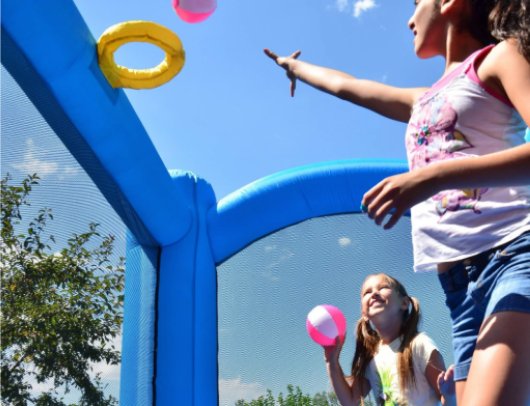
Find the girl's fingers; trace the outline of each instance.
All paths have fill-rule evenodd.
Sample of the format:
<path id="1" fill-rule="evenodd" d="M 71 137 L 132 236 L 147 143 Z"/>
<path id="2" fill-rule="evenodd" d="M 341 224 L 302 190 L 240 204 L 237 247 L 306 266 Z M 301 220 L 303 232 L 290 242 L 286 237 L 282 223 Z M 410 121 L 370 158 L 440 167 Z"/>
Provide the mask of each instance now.
<path id="1" fill-rule="evenodd" d="M 383 182 L 381 182 L 375 186 L 363 195 L 362 204 L 363 212 L 365 209 L 367 213 L 370 213 L 371 205 L 376 198 L 380 193 L 383 187 Z"/>
<path id="2" fill-rule="evenodd" d="M 446 372 L 446 381 L 449 380 L 453 380 L 454 378 L 454 365 L 451 365 Z"/>
<path id="3" fill-rule="evenodd" d="M 389 200 L 385 202 L 381 205 L 381 206 L 377 211 L 374 217 L 374 220 L 377 225 L 381 225 L 383 221 L 387 214 L 391 212 L 391 211 L 394 207 L 394 202 L 393 200 Z"/>
<path id="4" fill-rule="evenodd" d="M 264 48 L 264 53 L 269 57 L 275 61 L 277 61 L 278 57 L 275 53 L 266 48 Z"/>
<path id="5" fill-rule="evenodd" d="M 443 371 L 439 374 L 438 379 L 438 386 L 441 387 L 445 380 L 445 372 Z"/>
<path id="6" fill-rule="evenodd" d="M 406 211 L 407 210 L 399 209 L 399 211 L 396 207 L 396 209 L 388 221 L 384 226 L 384 229 L 387 230 L 392 228 L 400 219 Z"/>
<path id="7" fill-rule="evenodd" d="M 291 79 L 290 89 L 291 97 L 294 97 L 296 86 L 296 79 Z"/>
<path id="8" fill-rule="evenodd" d="M 378 189 L 377 194 L 373 197 L 371 201 L 368 205 L 368 209 L 367 211 L 369 219 L 374 219 L 381 208 L 387 203 L 392 200 L 388 192 L 385 190 L 384 185 Z"/>
<path id="9" fill-rule="evenodd" d="M 300 56 L 301 52 L 299 49 L 298 51 L 294 52 L 291 56 L 292 58 L 296 59 Z"/>

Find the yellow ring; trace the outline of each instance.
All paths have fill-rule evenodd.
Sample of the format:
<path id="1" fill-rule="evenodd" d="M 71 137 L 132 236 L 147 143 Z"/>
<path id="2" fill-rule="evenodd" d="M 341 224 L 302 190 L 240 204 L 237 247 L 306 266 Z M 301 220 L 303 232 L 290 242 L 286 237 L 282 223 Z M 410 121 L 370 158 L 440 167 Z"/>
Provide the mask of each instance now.
<path id="1" fill-rule="evenodd" d="M 99 39 L 97 45 L 99 64 L 106 77 L 113 88 L 119 87 L 137 89 L 150 89 L 163 85 L 179 73 L 185 63 L 185 54 L 179 37 L 169 29 L 153 22 L 139 21 L 128 21 L 113 26 L 107 29 Z M 121 46 L 130 42 L 147 42 L 157 46 L 165 51 L 165 59 L 156 67 L 149 69 L 131 69 L 118 65 L 114 61 L 114 52 Z"/>

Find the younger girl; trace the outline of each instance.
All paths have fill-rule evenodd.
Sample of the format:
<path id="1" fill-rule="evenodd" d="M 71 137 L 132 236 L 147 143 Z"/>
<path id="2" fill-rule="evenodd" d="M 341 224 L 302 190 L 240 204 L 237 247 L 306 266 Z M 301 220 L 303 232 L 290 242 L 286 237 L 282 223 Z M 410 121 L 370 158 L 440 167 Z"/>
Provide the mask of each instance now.
<path id="1" fill-rule="evenodd" d="M 525 130 L 530 124 L 530 0 L 415 0 L 416 9 L 408 24 L 414 35 L 415 52 L 421 59 L 441 55 L 446 59 L 445 75 L 431 88 L 401 89 L 369 81 L 359 80 L 349 75 L 298 61 L 299 52 L 282 59 L 266 49 L 266 54 L 287 71 L 293 95 L 295 81 L 299 79 L 319 89 L 368 108 L 388 117 L 408 123 L 406 142 L 410 172 L 385 179 L 365 194 L 362 207 L 378 225 L 391 213 L 385 228 L 390 228 L 411 208 L 415 271 L 437 270 L 451 313 L 455 362 L 454 376 L 459 406 L 527 406 L 530 402 L 530 167 L 530 143 L 524 144 Z"/>
<path id="2" fill-rule="evenodd" d="M 385 274 L 370 275 L 363 284 L 361 292 L 361 304 L 362 316 L 357 324 L 356 348 L 352 366 L 352 373 L 348 384 L 338 363 L 342 344 L 338 338 L 334 347 L 325 347 L 325 358 L 330 378 L 335 392 L 342 406 L 359 405 L 371 389 L 378 405 L 391 406 L 436 406 L 441 401 L 443 405 L 456 405 L 451 368 L 446 375 L 443 359 L 433 341 L 423 333 L 419 333 L 420 309 L 417 299 L 409 297 L 403 285 L 395 279 Z"/>

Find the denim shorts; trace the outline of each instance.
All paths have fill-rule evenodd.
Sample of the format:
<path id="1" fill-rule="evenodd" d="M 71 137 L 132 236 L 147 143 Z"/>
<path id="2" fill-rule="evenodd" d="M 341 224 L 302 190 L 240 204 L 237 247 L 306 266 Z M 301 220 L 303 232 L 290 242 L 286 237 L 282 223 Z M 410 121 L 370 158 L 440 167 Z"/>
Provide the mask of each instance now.
<path id="1" fill-rule="evenodd" d="M 480 328 L 485 318 L 494 313 L 505 311 L 516 311 L 530 313 L 530 232 L 527 232 L 501 247 L 496 248 L 460 262 L 447 271 L 438 275 L 446 296 L 446 303 L 449 308 L 452 324 L 453 347 L 455 363 L 454 377 L 456 381 L 467 379 Z"/>

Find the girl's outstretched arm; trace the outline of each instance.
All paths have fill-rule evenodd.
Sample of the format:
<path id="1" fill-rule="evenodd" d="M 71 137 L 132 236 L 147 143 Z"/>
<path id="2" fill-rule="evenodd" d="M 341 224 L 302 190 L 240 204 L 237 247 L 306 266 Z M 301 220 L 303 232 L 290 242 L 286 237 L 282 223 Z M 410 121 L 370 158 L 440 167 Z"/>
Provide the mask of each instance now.
<path id="1" fill-rule="evenodd" d="M 411 115 L 412 107 L 420 96 L 428 90 L 428 88 L 399 88 L 368 80 L 361 80 L 343 72 L 310 64 L 297 59 L 302 52 L 298 51 L 287 57 L 280 57 L 268 49 L 264 49 L 265 54 L 275 61 L 278 65 L 286 70 L 287 76 L 291 81 L 291 96 L 294 96 L 296 81 L 300 80 L 317 89 L 360 106 L 367 108 L 386 117 L 403 122 L 408 122 Z"/>
<path id="2" fill-rule="evenodd" d="M 361 396 L 366 397 L 371 389 L 369 381 L 365 379 L 363 383 L 363 390 L 361 393 L 358 382 L 354 380 L 350 383 L 347 382 L 339 362 L 339 357 L 343 342 L 341 343 L 340 339 L 338 336 L 335 341 L 336 343 L 334 346 L 324 347 L 325 353 L 324 357 L 326 362 L 328 373 L 334 390 L 339 402 L 343 406 L 357 406 L 361 405 Z"/>

